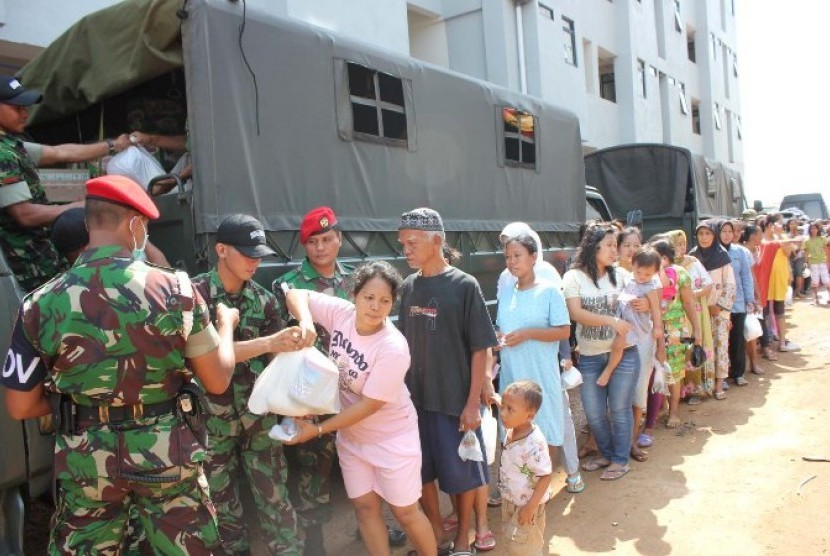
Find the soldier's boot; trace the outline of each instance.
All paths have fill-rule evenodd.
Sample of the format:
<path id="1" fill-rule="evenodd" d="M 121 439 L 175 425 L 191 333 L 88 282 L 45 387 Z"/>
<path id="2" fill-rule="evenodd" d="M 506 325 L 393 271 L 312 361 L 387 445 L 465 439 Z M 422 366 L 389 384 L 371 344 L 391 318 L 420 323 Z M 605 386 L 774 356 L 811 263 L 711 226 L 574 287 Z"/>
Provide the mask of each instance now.
<path id="1" fill-rule="evenodd" d="M 326 556 L 321 525 L 310 525 L 304 529 L 305 536 L 304 551 L 304 556 Z"/>

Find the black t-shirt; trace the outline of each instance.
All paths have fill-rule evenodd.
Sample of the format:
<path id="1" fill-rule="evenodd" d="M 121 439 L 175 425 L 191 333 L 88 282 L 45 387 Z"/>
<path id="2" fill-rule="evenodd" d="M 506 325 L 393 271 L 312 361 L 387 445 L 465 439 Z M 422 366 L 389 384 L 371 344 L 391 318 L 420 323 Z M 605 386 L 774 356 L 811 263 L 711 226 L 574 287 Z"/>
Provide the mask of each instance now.
<path id="1" fill-rule="evenodd" d="M 423 277 L 416 273 L 407 277 L 402 286 L 399 325 L 408 342 L 412 359 L 406 382 L 416 408 L 453 416 L 460 416 L 467 401 L 471 379 L 471 352 L 497 345 L 497 339 L 478 283 L 475 278 L 451 266 L 438 276 Z"/>

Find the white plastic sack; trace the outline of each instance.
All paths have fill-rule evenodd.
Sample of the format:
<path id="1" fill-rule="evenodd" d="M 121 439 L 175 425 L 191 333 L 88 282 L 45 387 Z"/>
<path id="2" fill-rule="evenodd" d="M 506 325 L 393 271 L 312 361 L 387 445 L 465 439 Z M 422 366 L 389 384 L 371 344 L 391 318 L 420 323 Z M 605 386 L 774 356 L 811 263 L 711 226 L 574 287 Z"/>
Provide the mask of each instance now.
<path id="1" fill-rule="evenodd" d="M 295 417 L 299 416 L 332 414 L 340 412 L 339 389 L 339 373 L 335 364 L 315 348 L 309 347 L 296 352 L 279 353 L 256 380 L 248 405 L 251 412 L 258 414 L 270 413 Z"/>
<path id="2" fill-rule="evenodd" d="M 670 393 L 668 386 L 675 382 L 670 367 L 667 362 L 661 363 L 655 359 L 653 363 L 654 375 L 652 390 L 653 393 L 659 393 L 665 395 L 669 395 Z"/>
<path id="3" fill-rule="evenodd" d="M 299 428 L 293 418 L 289 417 L 284 417 L 280 423 L 274 425 L 269 432 L 269 437 L 280 442 L 285 442 L 293 438 L 299 432 Z"/>
<path id="4" fill-rule="evenodd" d="M 760 338 L 762 334 L 762 328 L 758 316 L 754 314 L 747 314 L 744 325 L 744 334 L 746 341 L 751 341 Z"/>
<path id="5" fill-rule="evenodd" d="M 788 307 L 793 305 L 793 290 L 792 286 L 788 286 L 786 293 L 784 303 L 785 301 L 785 306 L 789 306 Z"/>
<path id="6" fill-rule="evenodd" d="M 138 146 L 131 146 L 123 151 L 113 156 L 109 161 L 107 165 L 107 173 L 126 176 L 134 180 L 146 190 L 148 187 L 150 180 L 157 176 L 165 173 L 164 169 L 158 161 L 145 148 Z"/>
<path id="7" fill-rule="evenodd" d="M 463 462 L 468 460 L 482 462 L 484 461 L 484 456 L 482 453 L 480 444 L 478 438 L 473 430 L 468 430 L 464 435 L 458 449 L 458 453 Z"/>
<path id="8" fill-rule="evenodd" d="M 583 383 L 583 378 L 580 371 L 576 367 L 572 366 L 571 368 L 561 373 L 560 377 L 563 388 L 567 390 L 575 388 Z"/>
<path id="9" fill-rule="evenodd" d="M 498 427 L 498 423 L 495 417 L 493 416 L 491 407 L 487 406 L 483 411 L 481 419 L 481 428 L 486 454 L 487 464 L 492 465 L 495 461 Z"/>

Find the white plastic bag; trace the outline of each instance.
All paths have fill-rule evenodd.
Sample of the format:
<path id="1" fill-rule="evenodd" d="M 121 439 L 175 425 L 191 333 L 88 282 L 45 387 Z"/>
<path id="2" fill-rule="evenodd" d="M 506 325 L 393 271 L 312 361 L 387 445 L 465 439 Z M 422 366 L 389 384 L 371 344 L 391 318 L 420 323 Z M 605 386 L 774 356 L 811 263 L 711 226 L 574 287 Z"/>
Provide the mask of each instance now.
<path id="1" fill-rule="evenodd" d="M 674 383 L 674 379 L 670 367 L 667 362 L 661 363 L 655 359 L 653 363 L 654 374 L 654 378 L 652 386 L 652 392 L 665 395 L 669 395 L 670 393 L 668 386 Z"/>
<path id="2" fill-rule="evenodd" d="M 458 453 L 462 461 L 472 461 L 483 462 L 484 458 L 478 438 L 473 430 L 468 430 L 464 435 L 458 449 Z"/>
<path id="3" fill-rule="evenodd" d="M 139 146 L 131 146 L 123 151 L 113 156 L 109 161 L 107 165 L 107 173 L 126 176 L 134 180 L 145 189 L 148 187 L 150 180 L 157 176 L 165 173 L 164 169 L 158 161 L 145 149 Z"/>
<path id="4" fill-rule="evenodd" d="M 284 417 L 280 423 L 274 425 L 269 432 L 269 437 L 275 440 L 282 442 L 290 440 L 300 431 L 293 418 L 289 417 Z"/>
<path id="5" fill-rule="evenodd" d="M 309 347 L 296 352 L 289 352 L 278 354 L 257 378 L 248 405 L 249 409 L 256 414 L 272 413 L 287 416 L 294 416 L 334 414 L 340 412 L 339 389 L 339 373 L 335 364 L 315 348 Z"/>
<path id="6" fill-rule="evenodd" d="M 786 293 L 784 303 L 785 301 L 785 306 L 789 306 L 788 307 L 793 305 L 793 290 L 792 286 L 788 286 Z"/>
<path id="7" fill-rule="evenodd" d="M 576 367 L 572 366 L 571 368 L 561 373 L 560 377 L 563 388 L 569 390 L 581 385 L 583 382 L 583 378 L 580 371 Z"/>
<path id="8" fill-rule="evenodd" d="M 744 326 L 744 334 L 746 341 L 751 341 L 760 338 L 762 334 L 762 329 L 758 315 L 751 313 L 746 315 Z"/>
<path id="9" fill-rule="evenodd" d="M 495 461 L 498 427 L 498 423 L 496 419 L 492 414 L 492 410 L 490 406 L 486 406 L 482 412 L 481 423 L 481 428 L 484 444 L 486 454 L 487 464 L 492 465 Z"/>

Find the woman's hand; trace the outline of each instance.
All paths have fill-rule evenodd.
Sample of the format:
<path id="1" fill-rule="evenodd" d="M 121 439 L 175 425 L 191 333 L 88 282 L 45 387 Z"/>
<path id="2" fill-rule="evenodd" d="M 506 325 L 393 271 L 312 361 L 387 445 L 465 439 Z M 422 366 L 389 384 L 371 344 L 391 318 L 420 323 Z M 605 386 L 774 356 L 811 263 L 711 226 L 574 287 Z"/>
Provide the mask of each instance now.
<path id="1" fill-rule="evenodd" d="M 296 418 L 295 421 L 298 431 L 292 438 L 283 442 L 284 444 L 293 445 L 303 443 L 313 439 L 317 437 L 319 432 L 318 425 L 311 422 L 312 421 Z"/>
<path id="2" fill-rule="evenodd" d="M 528 340 L 530 337 L 526 330 L 520 329 L 509 333 L 503 336 L 503 340 L 501 344 L 506 347 L 514 347 Z"/>
<path id="3" fill-rule="evenodd" d="M 616 334 L 624 337 L 629 333 L 631 329 L 631 325 L 623 319 L 617 318 L 615 317 L 612 326 Z"/>
<path id="4" fill-rule="evenodd" d="M 647 297 L 643 297 L 632 300 L 629 304 L 631 308 L 638 312 L 650 312 L 650 305 L 649 301 Z"/>
<path id="5" fill-rule="evenodd" d="M 317 339 L 317 333 L 314 324 L 310 321 L 303 320 L 299 322 L 298 326 L 300 337 L 300 342 L 301 347 L 310 347 L 314 345 Z"/>

